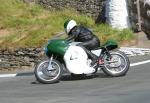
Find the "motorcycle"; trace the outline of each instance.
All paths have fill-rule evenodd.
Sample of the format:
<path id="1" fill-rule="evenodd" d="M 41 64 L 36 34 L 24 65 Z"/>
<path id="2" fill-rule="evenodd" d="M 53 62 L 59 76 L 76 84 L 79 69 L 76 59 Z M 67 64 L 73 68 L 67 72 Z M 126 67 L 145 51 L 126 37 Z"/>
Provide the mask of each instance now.
<path id="1" fill-rule="evenodd" d="M 129 59 L 128 58 L 123 52 L 119 51 L 116 50 L 117 47 L 118 49 L 118 45 L 115 41 L 111 40 L 107 40 L 102 46 L 90 51 L 98 57 L 94 66 L 92 65 L 91 67 L 91 62 L 93 61 L 89 58 L 88 57 L 87 53 L 85 52 L 83 48 L 77 45 L 80 42 L 73 42 L 71 43 L 67 41 L 64 39 L 52 39 L 54 40 L 49 40 L 49 41 L 45 48 L 45 53 L 48 58 L 48 59 L 41 61 L 36 67 L 34 71 L 36 79 L 41 83 L 49 84 L 58 82 L 62 76 L 64 72 L 64 71 L 71 74 L 76 75 L 84 75 L 95 74 L 100 70 L 101 70 L 106 74 L 113 77 L 117 77 L 126 75 L 127 71 L 128 72 L 130 65 Z M 111 51 L 114 50 L 116 51 Z"/>

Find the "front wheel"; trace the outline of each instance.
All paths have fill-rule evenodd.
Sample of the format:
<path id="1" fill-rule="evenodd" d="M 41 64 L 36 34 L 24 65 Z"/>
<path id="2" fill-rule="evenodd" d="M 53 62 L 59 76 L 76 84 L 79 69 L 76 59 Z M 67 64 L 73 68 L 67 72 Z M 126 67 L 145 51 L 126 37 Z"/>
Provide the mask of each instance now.
<path id="1" fill-rule="evenodd" d="M 110 52 L 110 56 L 111 56 L 109 59 L 108 55 L 104 55 L 104 59 L 103 57 L 104 62 L 104 66 L 102 68 L 103 72 L 108 75 L 111 76 L 115 77 L 127 75 L 125 74 L 128 72 L 130 65 L 130 63 L 128 57 L 122 52 L 118 51 L 116 52 Z"/>
<path id="2" fill-rule="evenodd" d="M 51 61 L 51 67 L 50 65 L 51 69 L 49 70 L 48 68 L 49 64 L 49 60 L 45 60 L 40 63 L 39 64 L 35 69 L 34 74 L 35 72 L 35 76 L 40 83 L 49 84 L 58 82 L 60 78 L 62 75 L 62 70 L 63 70 L 62 66 L 59 61 L 58 61 L 54 59 Z"/>

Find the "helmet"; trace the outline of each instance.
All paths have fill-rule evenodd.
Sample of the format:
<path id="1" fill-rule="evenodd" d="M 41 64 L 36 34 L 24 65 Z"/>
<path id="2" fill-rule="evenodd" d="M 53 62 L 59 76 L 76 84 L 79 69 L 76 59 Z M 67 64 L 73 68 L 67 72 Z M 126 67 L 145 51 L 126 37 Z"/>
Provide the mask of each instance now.
<path id="1" fill-rule="evenodd" d="M 76 26 L 77 26 L 77 25 L 76 21 L 72 20 L 67 20 L 64 24 L 64 28 L 67 34 L 69 34 L 72 29 Z"/>

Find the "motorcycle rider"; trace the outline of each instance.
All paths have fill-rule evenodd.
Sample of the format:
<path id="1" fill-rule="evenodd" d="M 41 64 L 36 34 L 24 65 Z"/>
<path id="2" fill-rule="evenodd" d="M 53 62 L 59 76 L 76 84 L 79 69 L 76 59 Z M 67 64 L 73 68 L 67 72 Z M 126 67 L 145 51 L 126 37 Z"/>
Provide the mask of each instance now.
<path id="1" fill-rule="evenodd" d="M 82 47 L 86 52 L 89 58 L 92 59 L 91 67 L 92 65 L 93 67 L 96 62 L 98 57 L 89 51 L 92 50 L 100 46 L 100 41 L 97 36 L 92 33 L 92 31 L 87 28 L 83 26 L 78 26 L 75 20 L 67 20 L 66 22 L 65 20 L 64 27 L 65 31 L 68 35 L 69 36 L 65 39 L 68 41 L 72 41 L 74 40 L 76 42 L 83 42 L 78 44 L 78 45 Z"/>

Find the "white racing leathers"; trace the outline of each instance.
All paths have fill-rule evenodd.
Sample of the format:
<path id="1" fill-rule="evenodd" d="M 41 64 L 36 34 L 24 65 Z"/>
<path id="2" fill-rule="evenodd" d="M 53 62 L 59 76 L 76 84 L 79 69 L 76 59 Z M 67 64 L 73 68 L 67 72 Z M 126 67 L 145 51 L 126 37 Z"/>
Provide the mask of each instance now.
<path id="1" fill-rule="evenodd" d="M 73 45 L 71 45 L 66 52 L 64 56 L 64 60 L 67 68 L 70 72 L 70 73 L 79 74 L 87 74 L 92 73 L 96 70 L 94 68 L 90 67 L 90 62 L 89 64 L 88 60 L 89 62 L 88 57 L 86 53 L 81 47 Z"/>

